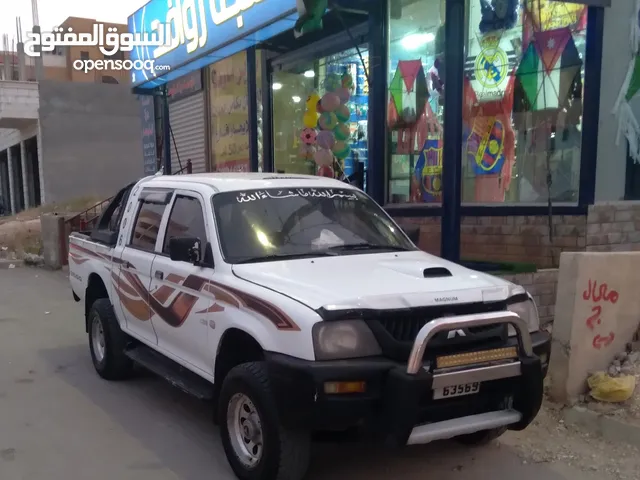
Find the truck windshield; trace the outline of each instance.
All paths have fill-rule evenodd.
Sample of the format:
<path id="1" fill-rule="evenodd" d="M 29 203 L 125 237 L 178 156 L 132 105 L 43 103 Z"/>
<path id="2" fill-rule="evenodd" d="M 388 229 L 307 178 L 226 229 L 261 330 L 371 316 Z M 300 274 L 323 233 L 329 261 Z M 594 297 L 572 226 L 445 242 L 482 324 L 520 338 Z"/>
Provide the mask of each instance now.
<path id="1" fill-rule="evenodd" d="M 253 190 L 219 193 L 212 197 L 221 249 L 226 262 L 234 264 L 286 259 L 392 251 L 416 250 L 414 246 L 392 222 L 384 211 L 368 197 L 357 190 L 347 189 L 307 188 Z"/>

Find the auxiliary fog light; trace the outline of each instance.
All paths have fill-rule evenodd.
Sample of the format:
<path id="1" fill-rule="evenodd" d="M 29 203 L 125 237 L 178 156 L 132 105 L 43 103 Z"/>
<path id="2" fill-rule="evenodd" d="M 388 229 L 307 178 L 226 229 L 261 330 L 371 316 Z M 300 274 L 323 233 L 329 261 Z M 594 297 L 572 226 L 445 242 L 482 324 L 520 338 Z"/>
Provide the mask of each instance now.
<path id="1" fill-rule="evenodd" d="M 456 367 L 469 365 L 516 358 L 518 356 L 516 347 L 509 347 L 505 348 L 463 353 L 445 356 L 437 357 L 436 361 L 438 369 Z"/>
<path id="2" fill-rule="evenodd" d="M 350 381 L 346 382 L 324 382 L 324 390 L 325 394 L 341 394 L 360 393 L 364 393 L 366 390 L 366 382 L 362 381 Z"/>

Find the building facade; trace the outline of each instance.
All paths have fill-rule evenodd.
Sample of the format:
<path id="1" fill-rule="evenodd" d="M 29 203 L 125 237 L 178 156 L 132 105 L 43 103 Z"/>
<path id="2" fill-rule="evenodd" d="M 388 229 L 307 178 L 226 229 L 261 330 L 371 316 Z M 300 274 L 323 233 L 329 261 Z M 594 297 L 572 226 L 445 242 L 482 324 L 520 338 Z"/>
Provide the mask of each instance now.
<path id="1" fill-rule="evenodd" d="M 87 72 L 77 70 L 72 66 L 76 60 L 100 60 L 106 57 L 94 46 L 78 46 L 60 47 L 37 58 L 25 55 L 22 44 L 18 44 L 18 52 L 0 52 L 0 202 L 6 215 L 45 203 L 58 202 L 85 196 L 108 196 L 118 189 L 123 180 L 134 179 L 143 174 L 142 166 L 134 160 L 142 156 L 139 138 L 139 106 L 128 92 L 129 74 L 123 70 L 95 70 Z M 77 33 L 91 33 L 96 20 L 70 17 L 59 26 Z M 108 23 L 104 28 L 114 28 L 125 33 L 128 26 Z M 37 61 L 41 61 L 42 78 L 37 78 Z"/>
<path id="2" fill-rule="evenodd" d="M 418 229 L 420 247 L 454 260 L 531 261 L 542 267 L 556 266 L 561 252 L 590 249 L 587 216 L 598 202 L 626 199 L 627 155 L 625 143 L 617 140 L 617 120 L 611 113 L 632 54 L 612 55 L 629 35 L 628 19 L 634 16 L 634 2 L 620 2 L 609 7 L 551 0 L 506 1 L 499 12 L 477 0 L 344 0 L 340 10 L 328 10 L 322 17 L 322 28 L 294 35 L 293 28 L 298 16 L 295 0 L 262 0 L 237 11 L 212 12 L 206 1 L 198 19 L 200 42 L 193 48 L 185 41 L 161 56 L 144 57 L 147 52 L 133 51 L 131 59 L 149 59 L 172 66 L 167 73 L 135 72 L 131 81 L 136 95 L 160 94 L 166 85 L 199 71 L 203 80 L 205 117 L 206 171 L 255 170 L 350 177 L 382 205 L 403 227 Z M 164 22 L 169 13 L 165 1 L 153 0 L 129 17 L 129 32 L 150 31 L 153 20 Z M 162 122 L 157 122 L 156 156 L 164 157 Z M 156 95 L 156 119 L 163 115 Z M 176 150 L 169 151 L 173 163 Z"/>

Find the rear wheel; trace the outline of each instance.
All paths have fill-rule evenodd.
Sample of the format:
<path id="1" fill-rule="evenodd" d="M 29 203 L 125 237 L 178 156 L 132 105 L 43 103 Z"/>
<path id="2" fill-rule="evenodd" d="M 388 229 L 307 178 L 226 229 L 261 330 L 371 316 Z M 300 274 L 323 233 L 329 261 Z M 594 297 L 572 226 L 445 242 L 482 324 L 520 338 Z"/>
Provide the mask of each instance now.
<path id="1" fill-rule="evenodd" d="M 124 351 L 129 337 L 121 330 L 109 299 L 102 298 L 95 301 L 90 309 L 88 321 L 89 331 L 89 343 L 92 361 L 96 372 L 103 378 L 109 380 L 118 380 L 127 378 L 131 375 L 133 368 L 133 362 L 125 355 Z"/>
<path id="2" fill-rule="evenodd" d="M 310 453 L 310 433 L 303 430 L 292 430 L 284 428 L 280 423 L 270 386 L 266 368 L 263 362 L 250 362 L 238 366 L 232 369 L 224 380 L 220 395 L 218 416 L 223 445 L 228 460 L 236 476 L 242 480 L 301 480 L 305 475 L 308 468 Z"/>

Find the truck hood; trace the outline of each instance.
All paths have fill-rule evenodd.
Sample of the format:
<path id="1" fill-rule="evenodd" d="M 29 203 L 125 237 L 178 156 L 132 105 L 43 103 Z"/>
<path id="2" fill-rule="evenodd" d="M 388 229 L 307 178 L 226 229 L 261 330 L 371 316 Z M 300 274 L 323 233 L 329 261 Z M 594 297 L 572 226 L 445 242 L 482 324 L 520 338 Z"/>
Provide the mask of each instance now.
<path id="1" fill-rule="evenodd" d="M 395 309 L 444 304 L 499 301 L 504 300 L 509 296 L 510 283 L 502 279 L 468 269 L 421 251 L 336 256 L 234 265 L 233 272 L 237 277 L 291 297 L 315 310 L 323 307 L 330 310 L 345 309 Z"/>

